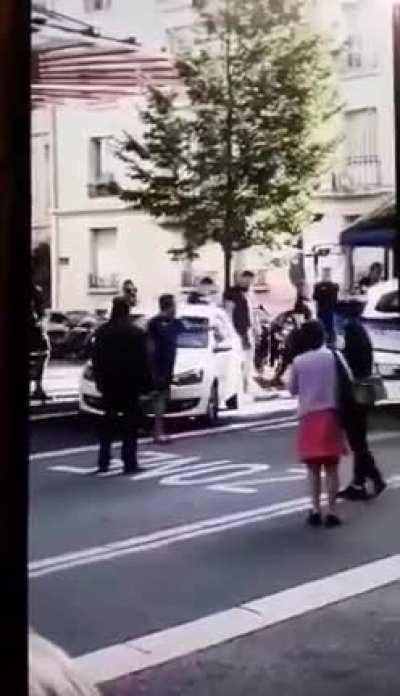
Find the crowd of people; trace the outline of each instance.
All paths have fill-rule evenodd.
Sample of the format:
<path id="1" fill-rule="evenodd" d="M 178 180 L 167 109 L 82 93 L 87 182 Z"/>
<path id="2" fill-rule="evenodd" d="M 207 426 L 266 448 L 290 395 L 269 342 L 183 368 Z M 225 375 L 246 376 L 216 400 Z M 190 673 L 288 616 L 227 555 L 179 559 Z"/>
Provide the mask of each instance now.
<path id="1" fill-rule="evenodd" d="M 261 335 L 251 291 L 255 275 L 250 271 L 242 271 L 236 284 L 220 297 L 212 279 L 205 276 L 186 300 L 191 304 L 218 304 L 224 307 L 238 336 L 242 352 L 243 394 L 249 393 L 256 382 L 263 389 L 285 385 L 299 400 L 298 457 L 308 465 L 312 509 L 308 520 L 311 525 L 321 524 L 321 471 L 325 468 L 328 493 L 327 527 L 340 524 L 336 509 L 336 499 L 363 500 L 368 498 L 367 482 L 372 481 L 374 495 L 378 495 L 385 489 L 385 483 L 368 446 L 367 429 L 369 408 L 377 397 L 357 398 L 357 384 L 373 388 L 373 349 L 367 333 L 358 319 L 350 316 L 344 323 L 341 352 L 337 348 L 336 322 L 335 317 L 340 287 L 332 281 L 330 269 L 325 268 L 313 292 L 314 312 L 304 283 L 299 283 L 293 308 L 286 313 L 289 327 L 282 345 L 272 378 L 265 377 Z M 179 334 L 185 330 L 184 321 L 178 318 L 175 297 L 169 293 L 160 296 L 158 314 L 150 319 L 145 333 L 130 320 L 130 314 L 138 302 L 138 291 L 131 279 L 122 284 L 121 295 L 114 299 L 110 319 L 97 329 L 93 342 L 92 359 L 95 383 L 102 397 L 104 415 L 101 421 L 98 473 L 109 470 L 112 442 L 118 432 L 122 434 L 122 457 L 125 475 L 139 471 L 137 456 L 137 434 L 141 416 L 141 404 L 144 396 L 152 400 L 155 418 L 154 441 L 161 446 L 169 441 L 164 429 L 164 417 L 168 407 Z M 43 398 L 42 376 L 49 352 L 45 334 L 37 329 L 44 312 L 38 288 L 32 287 L 32 339 L 42 358 L 34 378 L 36 382 L 35 395 Z M 339 460 L 349 447 L 354 454 L 354 474 L 351 485 L 339 491 L 338 468 Z M 380 274 L 379 263 L 371 267 L 368 282 L 373 283 Z M 273 345 L 270 340 L 268 350 L 273 355 Z"/>

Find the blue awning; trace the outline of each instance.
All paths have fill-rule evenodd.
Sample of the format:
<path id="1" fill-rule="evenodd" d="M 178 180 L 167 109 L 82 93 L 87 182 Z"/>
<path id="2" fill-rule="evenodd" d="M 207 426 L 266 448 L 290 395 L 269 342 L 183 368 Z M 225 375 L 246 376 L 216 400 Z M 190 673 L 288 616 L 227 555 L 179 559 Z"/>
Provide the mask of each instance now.
<path id="1" fill-rule="evenodd" d="M 379 207 L 372 212 L 361 218 L 342 231 L 340 242 L 342 246 L 353 247 L 392 247 L 396 238 L 397 230 L 397 225 L 396 206 L 394 196 L 390 195 Z"/>
<path id="2" fill-rule="evenodd" d="M 353 247 L 392 247 L 396 237 L 396 229 L 392 227 L 363 228 L 362 226 L 355 225 L 346 229 L 342 232 L 340 242 L 342 246 Z"/>

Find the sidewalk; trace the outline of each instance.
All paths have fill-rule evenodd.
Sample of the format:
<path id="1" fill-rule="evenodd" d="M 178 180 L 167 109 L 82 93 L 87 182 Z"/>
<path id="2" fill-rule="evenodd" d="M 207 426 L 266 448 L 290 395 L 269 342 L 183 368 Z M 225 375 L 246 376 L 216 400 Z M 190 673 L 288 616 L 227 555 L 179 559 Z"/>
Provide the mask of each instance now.
<path id="1" fill-rule="evenodd" d="M 400 693 L 400 674 L 398 662 L 400 651 L 400 581 L 392 584 L 273 626 L 209 649 L 103 684 L 102 689 L 103 696 L 178 696 L 271 696 L 353 696 L 358 693 L 367 696 L 393 696 Z"/>

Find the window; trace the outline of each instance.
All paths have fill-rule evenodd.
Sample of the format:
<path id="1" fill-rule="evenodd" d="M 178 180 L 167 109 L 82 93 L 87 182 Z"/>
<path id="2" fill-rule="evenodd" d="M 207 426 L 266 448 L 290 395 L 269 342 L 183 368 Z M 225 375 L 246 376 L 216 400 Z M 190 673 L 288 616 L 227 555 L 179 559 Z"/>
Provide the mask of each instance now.
<path id="1" fill-rule="evenodd" d="M 111 0 L 84 0 L 84 8 L 85 12 L 91 12 L 105 10 L 111 8 Z"/>
<path id="2" fill-rule="evenodd" d="M 182 317 L 181 319 L 185 327 L 185 331 L 178 335 L 177 344 L 177 348 L 207 348 L 209 341 L 209 322 L 207 318 L 197 317 Z"/>
<path id="3" fill-rule="evenodd" d="M 398 291 L 393 291 L 382 296 L 376 306 L 376 310 L 383 313 L 396 313 L 400 312 L 399 301 Z"/>
<path id="4" fill-rule="evenodd" d="M 375 29 L 371 24 L 371 20 L 358 3 L 347 3 L 343 5 L 344 18 L 347 35 L 342 56 L 342 68 L 344 73 L 349 75 L 354 74 L 358 75 L 374 71 L 378 68 L 379 62 L 377 50 L 373 47 L 373 36 Z"/>
<path id="5" fill-rule="evenodd" d="M 89 287 L 94 289 L 109 288 L 118 290 L 119 284 L 119 275 L 117 272 L 118 265 L 117 254 L 117 230 L 114 228 L 91 229 L 91 271 L 89 275 Z"/>
<path id="6" fill-rule="evenodd" d="M 94 183 L 105 181 L 108 178 L 113 178 L 112 169 L 114 162 L 114 158 L 112 150 L 112 139 L 108 136 L 90 138 L 89 166 L 90 168 L 90 181 Z"/>
<path id="7" fill-rule="evenodd" d="M 345 150 L 346 154 L 345 169 L 340 176 L 340 188 L 351 191 L 364 191 L 379 187 L 381 180 L 381 166 L 378 151 L 377 125 L 378 121 L 376 108 L 367 108 L 349 112 L 345 114 Z"/>
<path id="8" fill-rule="evenodd" d="M 115 163 L 115 159 L 112 148 L 112 138 L 109 136 L 91 138 L 89 142 L 89 172 L 88 191 L 89 197 L 114 195 L 118 195 L 118 189 L 113 172 L 113 168 Z"/>

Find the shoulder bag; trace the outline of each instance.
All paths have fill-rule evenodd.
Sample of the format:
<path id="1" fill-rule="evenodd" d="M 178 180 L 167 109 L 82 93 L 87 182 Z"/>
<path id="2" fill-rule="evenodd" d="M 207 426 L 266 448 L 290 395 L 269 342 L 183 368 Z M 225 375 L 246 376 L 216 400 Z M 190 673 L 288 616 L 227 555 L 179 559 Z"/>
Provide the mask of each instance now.
<path id="1" fill-rule="evenodd" d="M 387 399 L 388 395 L 382 378 L 377 369 L 376 368 L 376 373 L 362 380 L 356 380 L 353 385 L 354 400 L 358 405 L 369 406 L 373 406 L 378 402 Z"/>

